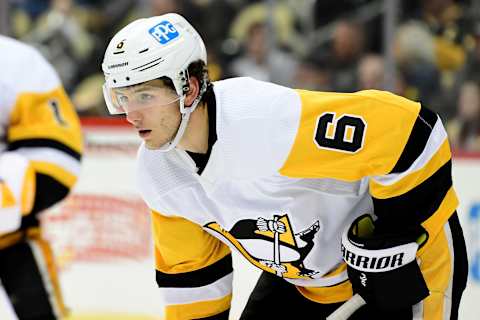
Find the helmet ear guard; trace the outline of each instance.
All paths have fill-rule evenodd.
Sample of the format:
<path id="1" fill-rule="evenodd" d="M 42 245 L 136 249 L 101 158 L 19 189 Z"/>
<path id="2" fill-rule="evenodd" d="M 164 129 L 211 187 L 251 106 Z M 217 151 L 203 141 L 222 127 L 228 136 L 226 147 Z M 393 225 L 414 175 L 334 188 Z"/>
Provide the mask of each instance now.
<path id="1" fill-rule="evenodd" d="M 190 106 L 184 106 L 184 110 L 186 108 L 194 108 L 189 112 L 193 112 L 193 111 L 197 106 L 200 102 L 202 98 L 208 87 L 208 75 L 209 74 L 205 73 L 203 75 L 203 79 L 197 79 L 200 85 L 199 92 L 197 96 Z M 182 79 L 184 82 L 183 87 L 182 85 L 182 90 L 185 96 L 190 90 L 189 80 L 190 78 L 188 68 L 187 69 L 182 72 L 181 71 Z M 183 80 L 184 77 L 185 80 Z M 182 110 L 181 111 L 183 114 Z"/>

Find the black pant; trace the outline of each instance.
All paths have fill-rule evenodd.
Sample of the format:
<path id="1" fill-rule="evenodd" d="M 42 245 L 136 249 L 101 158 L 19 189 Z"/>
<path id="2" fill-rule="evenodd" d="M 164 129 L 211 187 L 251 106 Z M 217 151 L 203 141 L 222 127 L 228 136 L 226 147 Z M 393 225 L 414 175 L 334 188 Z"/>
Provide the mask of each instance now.
<path id="1" fill-rule="evenodd" d="M 37 262 L 29 242 L 25 240 L 6 248 L 0 250 L 0 279 L 5 290 L 9 298 L 15 312 L 20 320 L 52 320 L 57 319 L 52 308 L 42 275 L 37 265 Z"/>

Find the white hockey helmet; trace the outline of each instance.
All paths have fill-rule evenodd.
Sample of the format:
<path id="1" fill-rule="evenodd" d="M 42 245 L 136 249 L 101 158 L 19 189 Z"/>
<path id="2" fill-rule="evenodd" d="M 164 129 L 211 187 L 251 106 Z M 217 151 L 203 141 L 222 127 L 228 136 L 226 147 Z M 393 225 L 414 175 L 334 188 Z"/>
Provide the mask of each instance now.
<path id="1" fill-rule="evenodd" d="M 201 78 L 202 84 L 199 95 L 190 107 L 185 107 L 184 102 L 185 95 L 188 90 L 188 67 L 192 62 L 200 60 L 207 64 L 206 49 L 204 43 L 200 36 L 185 18 L 178 14 L 170 13 L 159 16 L 136 20 L 123 28 L 112 38 L 106 50 L 102 66 L 105 77 L 105 83 L 103 87 L 104 96 L 109 112 L 113 114 L 125 113 L 127 112 L 116 99 L 112 89 L 131 86 L 163 77 L 167 77 L 171 79 L 174 85 L 177 97 L 167 103 L 179 100 L 182 121 L 176 136 L 168 145 L 159 149 L 170 150 L 178 143 L 186 127 L 190 113 L 194 111 L 206 89 L 206 83 Z"/>

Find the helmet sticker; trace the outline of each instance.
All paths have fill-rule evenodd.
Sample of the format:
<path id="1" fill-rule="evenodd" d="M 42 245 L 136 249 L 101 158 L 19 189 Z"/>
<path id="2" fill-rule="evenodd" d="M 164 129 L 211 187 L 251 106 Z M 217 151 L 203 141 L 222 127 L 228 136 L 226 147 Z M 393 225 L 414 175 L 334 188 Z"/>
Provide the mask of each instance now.
<path id="1" fill-rule="evenodd" d="M 173 25 L 173 24 L 168 21 L 162 21 L 153 27 L 149 29 L 149 33 L 160 43 L 162 44 L 166 44 L 179 36 L 179 33 Z"/>

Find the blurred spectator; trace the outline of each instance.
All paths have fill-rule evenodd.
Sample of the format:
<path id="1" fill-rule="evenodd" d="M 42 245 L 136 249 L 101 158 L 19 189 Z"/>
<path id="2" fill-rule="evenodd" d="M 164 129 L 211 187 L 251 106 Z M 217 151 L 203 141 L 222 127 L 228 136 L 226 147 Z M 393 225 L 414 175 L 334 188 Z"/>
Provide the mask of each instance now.
<path id="1" fill-rule="evenodd" d="M 192 25 L 200 27 L 203 23 L 203 17 L 202 12 L 197 4 L 195 0 L 147 0 L 147 8 L 150 9 L 147 16 L 156 16 L 164 14 L 171 12 L 175 12 L 181 14 L 191 21 Z"/>
<path id="2" fill-rule="evenodd" d="M 133 19 L 171 12 L 176 12 L 186 16 L 199 31 L 208 45 L 209 72 L 214 81 L 233 75 L 248 75 L 256 78 L 292 86 L 325 91 L 353 92 L 359 89 L 383 88 L 381 56 L 375 56 L 381 48 L 382 2 L 374 0 L 341 0 L 333 1 L 307 0 L 283 0 L 272 2 L 252 0 L 117 0 L 114 5 L 108 0 L 8 0 L 11 4 L 12 31 L 16 37 L 30 42 L 39 47 L 58 71 L 81 114 L 101 115 L 105 113 L 100 87 L 103 81 L 99 73 L 105 44 L 110 36 Z M 395 92 L 421 102 L 438 112 L 446 119 L 453 117 L 461 85 L 466 80 L 480 81 L 480 48 L 473 49 L 476 40 L 472 35 L 472 12 L 464 9 L 470 2 L 466 0 L 405 0 L 400 3 L 405 18 L 416 18 L 401 25 L 396 41 L 396 55 L 398 66 L 398 87 Z M 307 33 L 328 25 L 328 36 L 320 46 L 314 47 L 318 39 Z M 373 53 L 364 56 L 364 52 Z"/>
<path id="3" fill-rule="evenodd" d="M 171 12 L 175 12 L 180 10 L 182 5 L 178 3 L 183 1 L 167 0 L 150 0 L 148 2 L 151 10 L 151 14 L 154 15 L 160 15 Z"/>
<path id="4" fill-rule="evenodd" d="M 435 54 L 437 66 L 442 70 L 457 70 L 464 64 L 467 50 L 471 49 L 473 45 L 470 33 L 471 29 L 471 24 L 461 4 L 453 0 L 422 0 L 421 5 L 420 20 L 424 22 L 433 36 L 435 48 Z"/>
<path id="5" fill-rule="evenodd" d="M 282 2 L 279 2 L 274 5 L 273 11 L 269 4 L 263 3 L 258 3 L 247 6 L 242 10 L 238 14 L 232 23 L 230 33 L 232 39 L 242 44 L 249 40 L 248 38 L 251 32 L 251 26 L 257 24 L 265 24 L 272 29 L 267 38 L 277 46 L 283 48 L 296 52 L 303 53 L 302 49 L 305 45 L 300 37 L 296 34 L 295 25 L 296 16 L 289 6 Z"/>
<path id="6" fill-rule="evenodd" d="M 400 75 L 405 82 L 405 87 L 404 95 L 410 99 L 420 102 L 444 116 L 447 112 L 446 108 L 452 108 L 444 103 L 441 94 L 440 72 L 436 66 L 435 47 L 433 38 L 427 27 L 423 23 L 415 21 L 411 21 L 400 26 L 397 33 L 394 45 L 396 59 Z"/>
<path id="7" fill-rule="evenodd" d="M 458 90 L 458 86 L 455 82 L 457 72 L 465 65 L 466 59 L 469 51 L 473 50 L 475 42 L 472 34 L 474 17 L 465 9 L 467 4 L 463 1 L 445 0 L 422 0 L 424 16 L 424 21 L 426 21 L 432 33 L 434 34 L 437 65 L 441 72 L 441 96 L 444 102 L 443 109 L 444 116 L 448 119 L 453 115 L 455 101 Z"/>
<path id="8" fill-rule="evenodd" d="M 211 62 L 216 61 L 216 67 L 220 75 L 222 74 L 226 64 L 229 60 L 230 56 L 230 52 L 224 52 L 223 49 L 224 42 L 229 36 L 231 24 L 240 8 L 240 1 L 236 0 L 197 0 L 197 5 L 200 9 L 203 15 L 202 24 L 197 29 L 201 34 L 204 41 L 207 45 L 207 49 L 209 53 L 209 64 L 208 62 L 209 72 L 212 68 Z M 211 77 L 214 72 L 210 72 Z"/>
<path id="9" fill-rule="evenodd" d="M 113 33 L 114 33 L 125 24 L 125 20 L 135 9 L 139 5 L 137 0 L 116 0 L 114 6 L 110 0 L 77 0 L 77 9 L 82 8 L 82 13 L 79 19 L 84 27 L 93 34 L 100 39 L 101 46 L 101 50 L 99 50 L 98 56 L 103 56 L 105 41 L 111 38 Z M 79 16 L 77 11 L 77 17 Z"/>
<path id="10" fill-rule="evenodd" d="M 316 0 L 314 6 L 315 22 L 315 26 L 318 28 L 335 21 L 339 19 L 343 19 L 347 18 L 351 11 L 372 2 L 372 0 L 340 0 L 330 1 L 320 0 Z"/>
<path id="11" fill-rule="evenodd" d="M 382 34 L 383 16 L 382 12 L 383 8 L 383 1 L 373 0 L 337 0 L 333 1 L 315 0 L 313 11 L 315 26 L 317 31 L 341 20 L 350 20 L 361 21 L 364 30 L 368 37 L 364 39 L 364 44 L 366 49 L 371 52 L 380 53 L 382 49 L 383 32 Z"/>
<path id="12" fill-rule="evenodd" d="M 475 81 L 480 84 L 480 22 L 476 23 L 473 34 L 474 43 L 474 47 L 469 53 L 465 64 L 461 71 L 458 73 L 457 83 L 462 83 L 470 80 Z"/>
<path id="13" fill-rule="evenodd" d="M 408 98 L 420 101 L 434 110 L 447 120 L 453 116 L 455 112 L 454 107 L 458 93 L 459 83 L 455 81 L 458 71 L 463 68 L 468 51 L 472 49 L 474 45 L 471 29 L 472 20 L 464 9 L 462 1 L 446 0 L 423 0 L 415 3 L 418 11 L 414 14 L 415 20 L 410 20 L 399 27 L 396 45 L 396 50 L 400 72 L 403 73 L 407 87 Z"/>
<path id="14" fill-rule="evenodd" d="M 82 64 L 88 59 L 93 51 L 94 45 L 93 38 L 78 21 L 74 13 L 75 9 L 73 0 L 52 0 L 50 4 L 50 9 L 41 15 L 35 23 L 33 28 L 29 33 L 24 36 L 23 40 L 36 46 L 53 65 L 63 82 L 67 91 L 71 92 L 78 79 Z"/>
<path id="15" fill-rule="evenodd" d="M 477 82 L 470 81 L 463 84 L 460 91 L 457 115 L 452 120 L 448 122 L 447 128 L 449 135 L 452 148 L 470 151 L 480 151 L 480 88 Z"/>
<path id="16" fill-rule="evenodd" d="M 384 60 L 382 56 L 375 54 L 367 54 L 362 57 L 359 62 L 357 71 L 358 75 L 358 90 L 373 89 L 384 90 Z"/>
<path id="17" fill-rule="evenodd" d="M 33 1 L 25 0 L 9 0 L 10 4 L 12 7 L 20 9 L 32 19 L 34 20 L 41 14 L 45 12 L 49 8 L 50 0 L 37 0 Z"/>
<path id="18" fill-rule="evenodd" d="M 333 39 L 327 55 L 328 55 L 328 61 L 331 68 L 332 82 L 332 90 L 340 92 L 354 92 L 357 88 L 357 65 L 364 51 L 364 31 L 362 25 L 352 21 L 341 20 L 336 23 L 333 33 Z M 321 55 L 322 49 L 318 49 Z"/>
<path id="19" fill-rule="evenodd" d="M 412 63 L 420 63 L 435 64 L 436 60 L 435 55 L 434 40 L 426 25 L 417 21 L 410 21 L 401 25 L 397 30 L 395 42 L 395 53 L 397 61 L 402 65 Z"/>
<path id="20" fill-rule="evenodd" d="M 36 20 L 39 15 L 43 13 L 49 8 L 50 0 L 39 0 L 35 1 L 23 0 L 9 0 L 10 31 L 14 37 L 19 38 L 28 32 L 31 28 L 32 23 Z"/>
<path id="21" fill-rule="evenodd" d="M 293 56 L 280 50 L 273 44 L 269 45 L 267 28 L 264 23 L 253 23 L 248 29 L 244 44 L 245 51 L 239 57 L 232 61 L 230 71 L 233 76 L 250 76 L 258 80 L 269 81 L 282 85 L 288 86 L 292 86 L 294 82 L 294 73 L 296 69 L 297 63 Z"/>
<path id="22" fill-rule="evenodd" d="M 325 91 L 331 91 L 331 75 L 326 62 L 320 61 L 314 57 L 311 56 L 301 60 L 297 67 L 295 74 L 294 83 L 294 87 L 308 90 Z"/>

